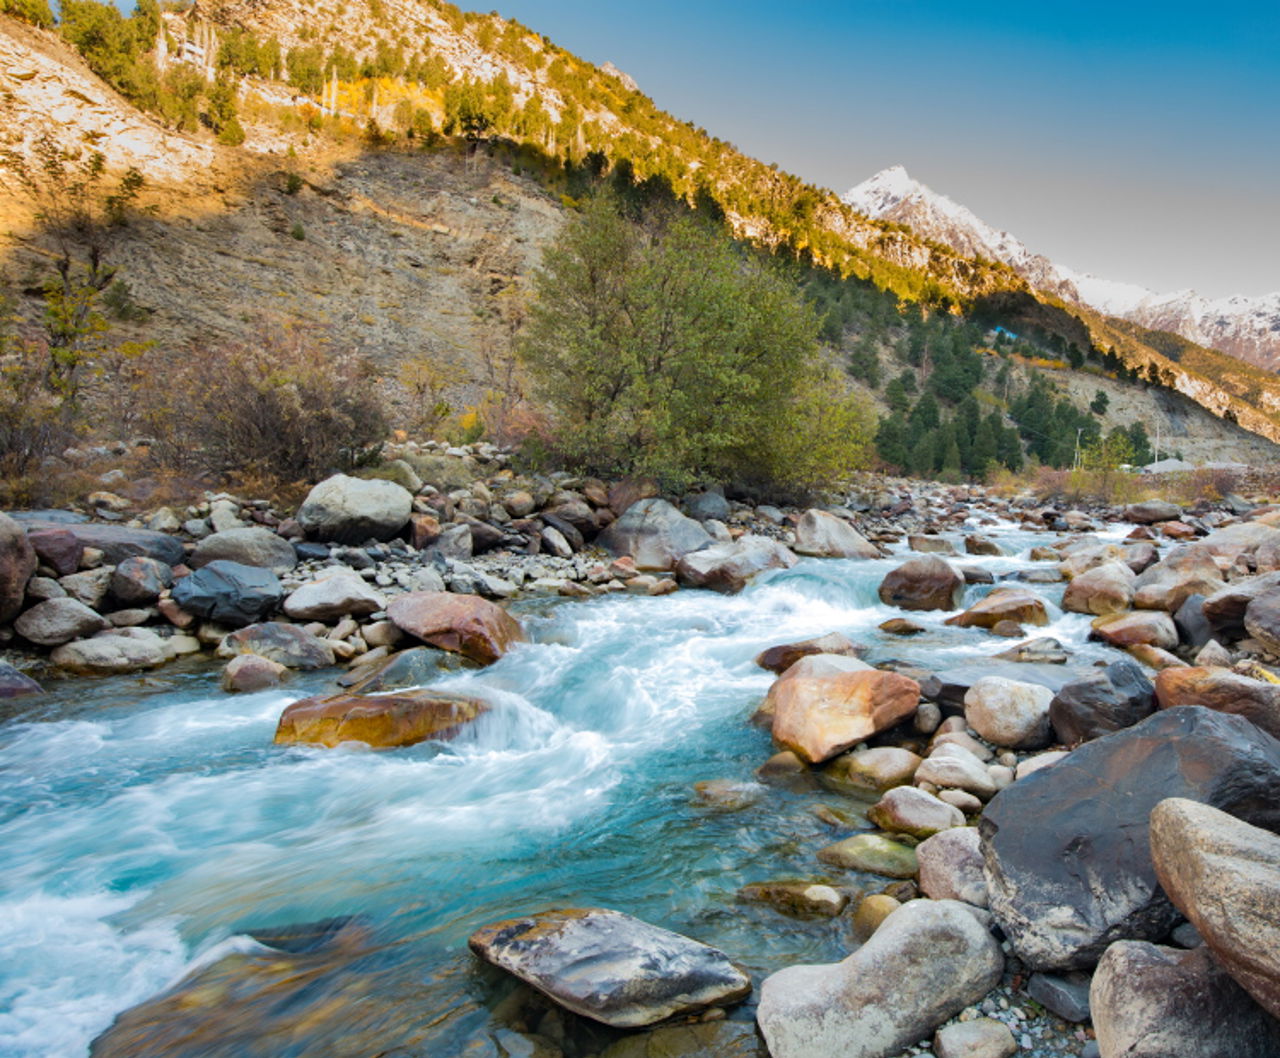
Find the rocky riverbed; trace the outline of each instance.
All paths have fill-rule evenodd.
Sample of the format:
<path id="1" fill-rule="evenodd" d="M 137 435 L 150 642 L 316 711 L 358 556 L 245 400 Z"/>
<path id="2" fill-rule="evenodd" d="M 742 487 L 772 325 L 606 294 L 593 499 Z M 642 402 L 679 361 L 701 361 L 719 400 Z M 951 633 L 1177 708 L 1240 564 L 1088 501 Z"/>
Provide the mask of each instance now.
<path id="1" fill-rule="evenodd" d="M 94 1054 L 279 1054 L 287 1038 L 314 1054 L 609 1055 L 1081 1055 L 1214 1055 L 1206 1024 L 1238 1054 L 1275 1055 L 1276 912 L 1280 691 L 1272 666 L 1280 643 L 1280 514 L 1253 495 L 1182 509 L 1161 503 L 1075 511 L 969 488 L 871 480 L 839 504 L 799 510 L 733 501 L 714 491 L 661 499 L 651 484 L 516 475 L 505 454 L 484 446 L 451 451 L 406 447 L 379 480 L 329 479 L 295 513 L 221 494 L 186 510 L 136 510 L 104 494 L 86 512 L 24 512 L 2 526 L 0 585 L 15 665 L 0 675 L 8 718 L 0 731 L 0 765 L 35 782 L 8 789 L 0 829 L 19 854 L 8 890 L 12 1054 L 80 1053 L 95 1034 Z M 70 953 L 83 928 L 98 944 L 108 983 Z M 22 924 L 53 914 L 43 957 Z"/>

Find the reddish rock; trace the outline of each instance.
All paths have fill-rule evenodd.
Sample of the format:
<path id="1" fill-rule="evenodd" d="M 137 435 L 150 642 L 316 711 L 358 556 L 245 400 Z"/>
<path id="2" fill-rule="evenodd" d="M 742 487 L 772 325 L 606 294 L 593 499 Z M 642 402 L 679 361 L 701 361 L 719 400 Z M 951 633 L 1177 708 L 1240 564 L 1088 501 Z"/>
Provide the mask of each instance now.
<path id="1" fill-rule="evenodd" d="M 1099 617 L 1092 622 L 1092 635 L 1114 646 L 1125 648 L 1142 643 L 1148 643 L 1166 650 L 1178 646 L 1178 637 L 1176 627 L 1168 613 L 1143 610 Z"/>
<path id="2" fill-rule="evenodd" d="M 60 576 L 72 575 L 79 569 L 84 546 L 70 530 L 48 528 L 33 530 L 27 533 L 27 538 L 36 553 L 40 562 L 51 568 Z"/>
<path id="3" fill-rule="evenodd" d="M 490 664 L 506 653 L 512 644 L 526 640 L 520 624 L 499 606 L 477 596 L 459 595 L 442 592 L 414 592 L 396 597 L 387 607 L 388 618 L 403 631 L 433 646 L 460 654 L 482 664 Z"/>
<path id="4" fill-rule="evenodd" d="M 421 550 L 429 546 L 439 539 L 441 532 L 441 527 L 438 518 L 424 513 L 413 513 L 410 518 L 409 541 L 415 549 Z"/>
<path id="5" fill-rule="evenodd" d="M 231 659 L 224 669 L 221 681 L 222 690 L 230 692 L 254 692 L 278 685 L 289 670 L 286 667 L 267 658 L 251 654 L 242 654 Z"/>
<path id="6" fill-rule="evenodd" d="M 1197 535 L 1197 531 L 1192 527 L 1181 521 L 1173 520 L 1154 524 L 1155 528 L 1161 532 L 1164 536 L 1170 539 L 1181 540 L 1188 539 Z"/>
<path id="7" fill-rule="evenodd" d="M 842 634 L 833 632 L 817 638 L 776 646 L 765 650 L 755 658 L 755 663 L 760 667 L 778 674 L 783 673 L 802 657 L 814 654 L 825 654 L 858 657 L 867 649 L 854 643 Z"/>
<path id="8" fill-rule="evenodd" d="M 407 746 L 431 739 L 450 739 L 463 727 L 487 711 L 489 706 L 477 700 L 425 688 L 370 696 L 342 694 L 304 699 L 286 708 L 281 717 L 274 740 L 277 744 L 304 743 L 333 747 L 347 741 L 360 741 L 381 749 Z"/>
<path id="9" fill-rule="evenodd" d="M 819 671 L 822 666 L 814 664 L 821 654 L 798 662 L 771 688 L 766 706 L 773 709 L 773 735 L 776 742 L 812 764 L 828 760 L 878 732 L 894 726 L 914 713 L 919 700 L 919 683 L 896 673 L 864 668 L 851 671 Z"/>
<path id="10" fill-rule="evenodd" d="M 1276 738 L 1280 738 L 1280 685 L 1249 678 L 1226 669 L 1201 667 L 1168 667 L 1159 672 L 1154 680 L 1157 703 L 1163 709 L 1186 705 L 1200 705 L 1219 712 L 1241 715 Z"/>
<path id="11" fill-rule="evenodd" d="M 1047 625 L 1049 621 L 1044 601 L 1036 594 L 1024 588 L 997 588 L 963 613 L 947 620 L 947 624 L 962 627 L 978 627 L 991 629 L 1003 621 L 1011 621 L 1024 625 Z"/>
<path id="12" fill-rule="evenodd" d="M 608 491 L 608 508 L 619 518 L 631 505 L 639 500 L 656 497 L 662 493 L 655 479 L 647 477 L 627 478 L 614 484 Z"/>
<path id="13" fill-rule="evenodd" d="M 1108 562 L 1085 571 L 1074 578 L 1064 592 L 1062 607 L 1065 611 L 1098 615 L 1104 615 L 1123 612 L 1131 608 L 1133 597 L 1135 576 L 1130 567 L 1122 562 Z"/>

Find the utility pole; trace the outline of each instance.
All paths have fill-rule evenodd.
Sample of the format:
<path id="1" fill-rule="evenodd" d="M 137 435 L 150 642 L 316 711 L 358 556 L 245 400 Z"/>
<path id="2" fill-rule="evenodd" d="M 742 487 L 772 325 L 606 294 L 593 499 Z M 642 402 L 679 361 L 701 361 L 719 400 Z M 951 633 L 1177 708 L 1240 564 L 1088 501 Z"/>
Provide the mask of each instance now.
<path id="1" fill-rule="evenodd" d="M 1158 418 L 1157 420 L 1156 425 L 1156 436 L 1154 454 L 1155 462 L 1159 462 L 1160 458 L 1161 438 L 1161 424 Z"/>
<path id="2" fill-rule="evenodd" d="M 1077 436 L 1075 446 L 1075 451 L 1073 463 L 1073 470 L 1080 470 L 1081 460 L 1080 440 L 1083 429 L 1081 426 L 1077 431 Z"/>

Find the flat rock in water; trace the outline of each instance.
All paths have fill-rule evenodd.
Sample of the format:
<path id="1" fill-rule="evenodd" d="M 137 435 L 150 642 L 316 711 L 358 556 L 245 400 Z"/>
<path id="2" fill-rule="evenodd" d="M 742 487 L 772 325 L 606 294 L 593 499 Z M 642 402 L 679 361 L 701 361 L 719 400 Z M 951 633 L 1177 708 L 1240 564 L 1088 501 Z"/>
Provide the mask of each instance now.
<path id="1" fill-rule="evenodd" d="M 333 747 L 347 741 L 360 741 L 377 748 L 391 748 L 407 746 L 431 739 L 450 739 L 463 727 L 489 710 L 488 705 L 478 700 L 427 688 L 367 696 L 348 693 L 304 699 L 287 707 L 281 715 L 274 741 L 279 744 L 306 743 Z"/>
<path id="2" fill-rule="evenodd" d="M 751 993 L 750 979 L 719 950 L 616 911 L 601 909 L 566 909 L 507 920 L 478 930 L 468 941 L 473 953 L 509 972 L 571 1011 L 618 1028 L 639 1028 L 711 1007 L 736 1003 Z"/>
<path id="3" fill-rule="evenodd" d="M 883 603 L 909 610 L 949 610 L 957 608 L 964 583 L 963 578 L 944 560 L 934 555 L 910 560 L 886 574 L 878 590 L 879 597 Z"/>
<path id="4" fill-rule="evenodd" d="M 1235 811 L 1263 825 L 1280 825 L 1280 804 L 1274 797 L 1280 785 L 1280 743 L 1242 718 L 1197 707 L 1181 707 L 1156 713 L 1136 725 L 1084 744 L 1051 767 L 1043 768 L 1003 789 L 988 805 L 979 824 L 992 911 L 1019 956 L 1030 969 L 1072 969 L 1092 967 L 1114 939 L 1163 939 L 1178 921 L 1177 911 L 1159 886 L 1148 843 L 1148 816 L 1165 797 L 1186 797 Z"/>
<path id="5" fill-rule="evenodd" d="M 225 636 L 219 645 L 217 653 L 221 657 L 231 658 L 241 654 L 255 654 L 292 669 L 307 670 L 331 666 L 335 660 L 332 647 L 325 641 L 311 634 L 299 626 L 277 622 L 262 622 L 245 627 Z"/>
<path id="6" fill-rule="evenodd" d="M 765 536 L 746 534 L 735 541 L 715 544 L 684 555 L 676 564 L 676 572 L 680 583 L 688 586 L 705 588 L 729 594 L 740 592 L 755 575 L 769 569 L 789 569 L 799 560 L 787 547 Z"/>
<path id="7" fill-rule="evenodd" d="M 997 588 L 962 613 L 947 620 L 947 624 L 964 628 L 975 627 L 990 629 L 1002 621 L 1012 621 L 1022 625 L 1042 626 L 1048 624 L 1049 620 L 1044 600 L 1035 593 L 1023 588 Z"/>
<path id="8" fill-rule="evenodd" d="M 8 663 L 0 661 L 0 700 L 43 693 L 43 688 L 35 681 Z"/>
<path id="9" fill-rule="evenodd" d="M 775 646 L 764 651 L 755 657 L 755 663 L 760 667 L 778 674 L 785 672 L 789 667 L 801 658 L 813 654 L 826 654 L 859 657 L 866 651 L 867 647 L 856 644 L 840 633 L 834 632 L 807 640 Z"/>

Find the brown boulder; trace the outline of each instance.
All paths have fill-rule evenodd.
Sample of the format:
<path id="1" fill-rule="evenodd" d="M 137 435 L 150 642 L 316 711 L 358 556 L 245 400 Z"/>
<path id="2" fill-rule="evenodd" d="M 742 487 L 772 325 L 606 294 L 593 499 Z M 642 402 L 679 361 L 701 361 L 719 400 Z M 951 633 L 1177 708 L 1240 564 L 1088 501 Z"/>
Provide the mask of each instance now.
<path id="1" fill-rule="evenodd" d="M 1062 609 L 1071 612 L 1100 615 L 1118 613 L 1130 609 L 1133 601 L 1135 575 L 1128 565 L 1120 562 L 1109 562 L 1085 571 L 1072 579 L 1065 590 L 1062 602 Z"/>
<path id="2" fill-rule="evenodd" d="M 1003 621 L 1011 621 L 1021 625 L 1047 625 L 1049 620 L 1044 601 L 1035 593 L 1023 588 L 997 588 L 964 612 L 947 620 L 947 624 L 962 627 L 978 627 L 991 629 Z"/>
<path id="3" fill-rule="evenodd" d="M 78 571 L 85 546 L 69 529 L 43 528 L 30 531 L 26 536 L 40 562 L 51 568 L 60 576 L 70 575 Z"/>
<path id="4" fill-rule="evenodd" d="M 392 599 L 387 608 L 388 618 L 401 630 L 433 646 L 457 653 L 482 664 L 490 664 L 505 654 L 512 644 L 526 640 L 520 624 L 498 605 L 476 596 L 451 594 L 444 592 L 411 592 Z"/>
<path id="5" fill-rule="evenodd" d="M 1227 669 L 1200 667 L 1167 667 L 1158 672 L 1154 682 L 1157 701 L 1160 708 L 1165 709 L 1183 705 L 1201 705 L 1219 712 L 1240 715 L 1275 737 L 1280 738 L 1280 685 L 1249 678 Z"/>
<path id="6" fill-rule="evenodd" d="M 274 741 L 279 744 L 306 743 L 333 747 L 347 741 L 360 741 L 381 749 L 407 746 L 431 739 L 450 739 L 462 727 L 488 711 L 488 706 L 478 700 L 424 688 L 370 696 L 343 694 L 307 698 L 290 705 L 281 715 Z"/>
<path id="7" fill-rule="evenodd" d="M 1132 612 L 1098 617 L 1092 623 L 1092 636 L 1118 647 L 1125 648 L 1142 643 L 1148 643 L 1164 649 L 1171 649 L 1178 644 L 1177 630 L 1171 617 L 1165 612 L 1141 610 Z"/>
<path id="8" fill-rule="evenodd" d="M 792 750 L 809 763 L 818 763 L 830 759 L 878 732 L 890 728 L 914 713 L 919 699 L 919 683 L 899 674 L 864 668 L 848 671 L 825 671 L 816 663 L 823 656 L 817 655 L 797 662 L 770 690 L 766 708 L 772 708 L 774 739 L 783 747 Z"/>
<path id="9" fill-rule="evenodd" d="M 1134 584 L 1134 605 L 1140 609 L 1162 610 L 1172 613 L 1177 611 L 1190 595 L 1198 594 L 1209 596 L 1222 587 L 1223 577 L 1212 553 L 1201 544 L 1179 546 L 1165 559 L 1151 566 L 1139 574 Z"/>
<path id="10" fill-rule="evenodd" d="M 1280 1018 L 1280 837 L 1242 821 L 1214 807 L 1183 798 L 1169 798 L 1156 805 L 1150 815 L 1150 845 L 1157 878 L 1174 905 L 1185 914 L 1230 975 L 1274 1017 Z"/>
<path id="11" fill-rule="evenodd" d="M 24 602 L 26 585 L 37 569 L 37 557 L 23 527 L 6 515 L 0 513 L 0 624 L 9 623 L 21 610 Z"/>
<path id="12" fill-rule="evenodd" d="M 802 657 L 817 654 L 825 654 L 858 657 L 867 649 L 854 643 L 842 634 L 833 632 L 813 639 L 775 646 L 763 651 L 753 660 L 760 667 L 778 674 L 783 673 Z"/>
<path id="13" fill-rule="evenodd" d="M 879 598 L 886 604 L 909 610 L 949 610 L 957 608 L 964 582 L 962 577 L 945 561 L 935 556 L 910 559 L 886 575 L 879 588 Z"/>
<path id="14" fill-rule="evenodd" d="M 1249 635 L 1272 654 L 1280 654 L 1280 588 L 1274 588 L 1257 595 L 1247 606 L 1244 616 L 1244 626 Z"/>
<path id="15" fill-rule="evenodd" d="M 1254 599 L 1274 589 L 1280 588 L 1280 573 L 1267 573 L 1223 586 L 1204 599 L 1201 609 L 1213 632 L 1220 638 L 1240 638 L 1246 634 L 1244 622 L 1247 609 Z"/>

